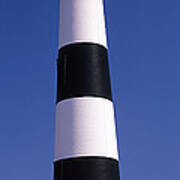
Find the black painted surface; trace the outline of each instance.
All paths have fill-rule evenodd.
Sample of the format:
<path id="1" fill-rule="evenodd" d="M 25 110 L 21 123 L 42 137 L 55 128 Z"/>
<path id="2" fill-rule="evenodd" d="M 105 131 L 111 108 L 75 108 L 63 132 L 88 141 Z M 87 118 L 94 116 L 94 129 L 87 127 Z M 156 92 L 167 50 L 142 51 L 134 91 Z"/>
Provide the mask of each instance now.
<path id="1" fill-rule="evenodd" d="M 118 180 L 120 179 L 118 161 L 112 159 L 96 157 L 86 157 L 82 158 L 74 158 L 55 162 L 54 167 L 54 180 Z"/>
<path id="2" fill-rule="evenodd" d="M 69 98 L 75 97 L 90 96 L 103 97 L 112 100 L 110 80 L 109 74 L 108 57 L 107 49 L 104 47 L 96 44 L 86 43 L 78 43 L 76 44 L 72 44 L 64 47 L 60 49 L 59 53 L 59 57 L 57 62 L 58 72 L 58 79 L 57 98 L 57 102 Z"/>

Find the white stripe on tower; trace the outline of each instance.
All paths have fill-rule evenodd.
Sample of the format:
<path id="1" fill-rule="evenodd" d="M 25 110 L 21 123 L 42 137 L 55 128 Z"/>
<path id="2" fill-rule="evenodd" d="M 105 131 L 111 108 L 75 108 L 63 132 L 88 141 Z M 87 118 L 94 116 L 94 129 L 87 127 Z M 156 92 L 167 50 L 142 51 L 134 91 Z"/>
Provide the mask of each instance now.
<path id="1" fill-rule="evenodd" d="M 106 38 L 105 25 L 104 16 L 103 1 L 101 0 L 60 0 L 60 24 L 59 45 L 59 49 L 65 45 L 68 45 L 72 43 L 85 42 L 96 43 L 104 46 L 107 47 L 107 42 Z"/>
<path id="2" fill-rule="evenodd" d="M 56 139 L 55 160 L 57 161 L 62 159 L 78 157 L 83 156 L 97 156 L 111 158 L 118 160 L 117 148 L 115 130 L 113 106 L 111 101 L 101 98 L 84 97 L 86 98 L 74 98 L 68 99 L 63 101 L 57 105 L 57 115 L 56 134 L 57 132 Z"/>
<path id="3" fill-rule="evenodd" d="M 103 4 L 103 0 L 60 0 L 60 12 L 59 57 L 57 62 L 58 78 L 56 118 L 55 154 L 54 171 L 54 180 L 72 180 L 76 179 L 81 180 L 119 180 L 119 175 L 118 156 L 116 134 L 115 128 L 114 111 L 112 100 L 110 80 L 109 76 L 108 57 Z"/>

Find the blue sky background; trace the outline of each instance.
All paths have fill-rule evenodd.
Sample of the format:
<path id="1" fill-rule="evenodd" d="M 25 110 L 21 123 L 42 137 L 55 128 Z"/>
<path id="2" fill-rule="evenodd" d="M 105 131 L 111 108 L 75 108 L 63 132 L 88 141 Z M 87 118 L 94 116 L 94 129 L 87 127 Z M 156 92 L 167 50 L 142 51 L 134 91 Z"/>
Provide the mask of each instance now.
<path id="1" fill-rule="evenodd" d="M 113 94 L 116 107 L 116 114 L 118 122 L 118 131 L 121 155 L 121 180 L 176 180 L 180 179 L 180 63 L 180 0 L 106 0 L 106 9 L 108 25 L 108 32 L 110 55 L 110 64 Z M 56 64 L 58 40 L 58 18 L 59 4 L 58 0 L 0 0 L 0 179 L 7 180 L 48 180 L 53 179 L 53 165 L 55 110 L 56 84 Z"/>

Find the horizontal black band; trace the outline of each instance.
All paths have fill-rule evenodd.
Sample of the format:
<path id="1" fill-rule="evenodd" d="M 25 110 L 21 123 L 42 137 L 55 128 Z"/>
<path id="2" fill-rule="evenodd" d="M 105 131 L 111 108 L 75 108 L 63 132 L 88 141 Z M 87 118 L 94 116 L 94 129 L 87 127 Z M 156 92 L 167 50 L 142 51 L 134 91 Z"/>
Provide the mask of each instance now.
<path id="1" fill-rule="evenodd" d="M 103 97 L 112 100 L 110 80 L 109 74 L 108 57 L 107 49 L 101 45 L 89 43 L 78 43 L 76 44 L 72 44 L 64 47 L 60 49 L 59 53 L 59 57 L 57 63 L 58 78 L 57 97 L 57 102 L 69 98 L 75 97 L 90 96 Z"/>
<path id="2" fill-rule="evenodd" d="M 120 179 L 118 161 L 112 159 L 97 157 L 85 157 L 81 158 L 74 158 L 55 162 L 54 167 L 54 180 L 118 180 Z"/>

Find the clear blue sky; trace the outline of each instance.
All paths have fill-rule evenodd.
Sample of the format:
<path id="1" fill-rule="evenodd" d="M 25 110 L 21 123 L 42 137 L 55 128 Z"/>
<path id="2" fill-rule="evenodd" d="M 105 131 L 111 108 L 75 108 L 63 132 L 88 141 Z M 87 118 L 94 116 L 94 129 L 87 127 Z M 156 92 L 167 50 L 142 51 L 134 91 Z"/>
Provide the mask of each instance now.
<path id="1" fill-rule="evenodd" d="M 180 179 L 180 68 L 180 0 L 106 0 L 106 10 L 108 25 L 108 32 L 110 55 L 110 64 L 113 89 L 113 94 L 116 106 L 116 114 L 118 122 L 118 131 L 121 154 L 121 174 L 122 180 L 176 180 Z M 0 0 L 0 179 L 5 180 L 53 180 L 53 165 L 55 110 L 56 84 L 56 64 L 58 40 L 58 0 Z"/>

